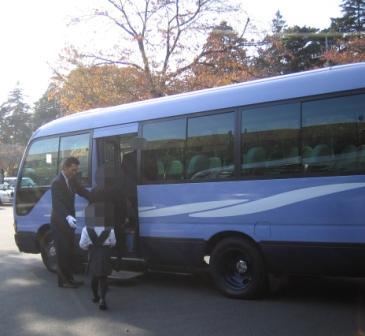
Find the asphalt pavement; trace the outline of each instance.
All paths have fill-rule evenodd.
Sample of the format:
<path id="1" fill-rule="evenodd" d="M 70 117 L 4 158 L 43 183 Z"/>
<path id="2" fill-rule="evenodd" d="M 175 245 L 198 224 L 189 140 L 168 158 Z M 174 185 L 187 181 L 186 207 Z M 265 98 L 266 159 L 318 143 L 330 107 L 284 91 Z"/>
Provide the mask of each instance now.
<path id="1" fill-rule="evenodd" d="M 132 277 L 130 273 L 119 273 L 121 279 L 112 280 L 108 295 L 109 311 L 101 311 L 91 301 L 91 294 L 88 277 L 80 276 L 86 284 L 78 289 L 62 289 L 57 287 L 55 275 L 48 272 L 43 265 L 39 255 L 24 254 L 18 251 L 14 241 L 12 210 L 11 206 L 0 206 L 0 335 L 9 336 L 44 336 L 48 335 L 77 336 L 87 336 L 154 335 L 158 336 L 201 335 L 217 336 L 222 335 L 234 336 L 251 335 L 312 335 L 352 335 L 361 336 L 365 335 L 365 279 L 326 279 L 304 278 L 292 279 L 288 282 L 279 283 L 265 299 L 250 301 L 229 299 L 217 292 L 210 280 L 203 276 L 197 276 L 162 274 L 151 274 Z"/>

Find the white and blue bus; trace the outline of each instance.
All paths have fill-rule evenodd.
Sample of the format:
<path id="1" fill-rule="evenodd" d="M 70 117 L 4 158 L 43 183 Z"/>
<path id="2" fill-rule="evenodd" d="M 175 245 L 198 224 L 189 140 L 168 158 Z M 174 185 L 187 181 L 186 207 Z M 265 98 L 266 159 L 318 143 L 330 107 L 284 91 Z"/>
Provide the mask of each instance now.
<path id="1" fill-rule="evenodd" d="M 19 171 L 14 210 L 16 243 L 21 252 L 41 253 L 46 266 L 51 269 L 54 265 L 54 250 L 50 228 L 51 197 L 50 183 L 59 170 L 62 159 L 71 155 L 78 157 L 81 163 L 82 181 L 89 188 L 95 187 L 95 171 L 103 164 L 113 165 L 116 173 L 127 160 L 128 169 L 125 177 L 135 186 L 136 195 L 130 199 L 137 218 L 134 224 L 125 226 L 124 238 L 134 233 L 134 244 L 119 254 L 125 268 L 137 263 L 149 269 L 192 272 L 199 269 L 209 269 L 218 288 L 230 297 L 251 298 L 258 296 L 266 286 L 268 274 L 297 274 L 365 276 L 365 62 L 322 69 L 183 94 L 113 107 L 92 110 L 58 119 L 43 126 L 34 133 L 26 149 Z M 77 197 L 78 235 L 85 224 L 84 209 L 87 202 Z M 20 180 L 27 178 L 35 182 L 30 186 L 22 186 Z"/>

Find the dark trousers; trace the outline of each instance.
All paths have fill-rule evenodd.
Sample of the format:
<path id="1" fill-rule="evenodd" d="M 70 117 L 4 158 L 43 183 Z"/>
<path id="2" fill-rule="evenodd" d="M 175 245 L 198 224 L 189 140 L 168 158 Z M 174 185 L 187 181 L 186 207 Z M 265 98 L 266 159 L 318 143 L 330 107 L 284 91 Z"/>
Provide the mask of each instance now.
<path id="1" fill-rule="evenodd" d="M 98 298 L 100 292 L 100 298 L 104 303 L 105 301 L 107 289 L 107 276 L 93 276 L 91 280 L 91 286 L 94 297 L 94 298 Z"/>
<path id="2" fill-rule="evenodd" d="M 56 251 L 57 259 L 57 265 L 58 283 L 61 284 L 65 282 L 72 281 L 73 279 L 73 266 L 72 268 L 73 263 L 75 242 L 74 241 L 74 232 L 70 230 L 54 230 L 54 235 Z"/>

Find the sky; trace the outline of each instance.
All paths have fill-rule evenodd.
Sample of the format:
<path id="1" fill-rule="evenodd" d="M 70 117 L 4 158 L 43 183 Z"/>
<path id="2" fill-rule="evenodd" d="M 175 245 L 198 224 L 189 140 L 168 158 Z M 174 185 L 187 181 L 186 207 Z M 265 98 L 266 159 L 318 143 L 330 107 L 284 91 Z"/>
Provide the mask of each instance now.
<path id="1" fill-rule="evenodd" d="M 88 14 L 101 3 L 105 4 L 106 0 L 3 0 L 0 5 L 0 43 L 1 47 L 0 58 L 0 104 L 6 101 L 9 92 L 17 86 L 23 90 L 25 101 L 31 105 L 41 97 L 48 87 L 52 73 L 52 68 L 56 67 L 59 55 L 63 48 L 71 44 L 79 45 L 89 40 L 95 31 L 91 26 L 86 29 L 79 26 L 70 24 L 72 18 Z M 258 1 L 246 0 L 235 0 L 240 2 L 253 23 L 256 27 L 269 29 L 272 20 L 277 10 L 281 12 L 288 25 L 309 26 L 319 28 L 325 28 L 329 26 L 331 17 L 337 17 L 341 16 L 340 6 L 341 0 L 262 0 Z M 108 40 L 104 37 L 103 42 Z"/>

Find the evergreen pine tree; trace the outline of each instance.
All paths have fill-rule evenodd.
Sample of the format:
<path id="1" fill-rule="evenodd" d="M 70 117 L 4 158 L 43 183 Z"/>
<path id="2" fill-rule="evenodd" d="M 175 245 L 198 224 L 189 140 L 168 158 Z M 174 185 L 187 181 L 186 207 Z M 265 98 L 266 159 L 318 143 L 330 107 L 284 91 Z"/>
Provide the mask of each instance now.
<path id="1" fill-rule="evenodd" d="M 63 109 L 59 103 L 58 99 L 50 94 L 52 87 L 50 86 L 40 99 L 35 103 L 34 107 L 34 111 L 32 119 L 32 129 L 34 130 L 46 123 L 51 121 L 62 116 L 64 113 Z"/>
<path id="2" fill-rule="evenodd" d="M 283 45 L 281 36 L 282 32 L 286 29 L 286 22 L 280 12 L 281 11 L 277 11 L 274 18 L 272 21 L 271 30 L 273 31 L 265 37 L 263 41 L 263 47 L 258 47 L 258 54 L 254 61 L 255 68 L 260 77 L 266 77 L 283 74 L 285 72 L 284 67 L 283 58 L 285 53 L 285 49 Z"/>
<path id="3" fill-rule="evenodd" d="M 0 130 L 1 128 L 0 137 L 0 143 L 5 144 L 16 144 L 25 145 L 29 139 L 32 133 L 30 124 L 31 116 L 29 112 L 30 108 L 29 105 L 24 102 L 22 90 L 17 86 L 14 90 L 9 93 L 8 100 L 0 106 L 0 109 L 2 117 L 0 123 Z"/>
<path id="4" fill-rule="evenodd" d="M 308 70 L 315 68 L 321 67 L 325 64 L 322 58 L 325 46 L 325 41 L 323 37 L 319 32 L 319 29 L 305 26 L 304 27 L 294 26 L 295 27 L 290 27 L 284 30 L 283 41 L 283 45 L 286 51 L 283 58 L 282 62 L 284 65 L 284 73 L 290 73 Z"/>
<path id="5" fill-rule="evenodd" d="M 283 31 L 282 30 L 286 28 L 286 22 L 281 14 L 279 10 L 275 13 L 275 16 L 273 20 L 272 21 L 272 33 L 275 34 L 279 34 Z"/>
<path id="6" fill-rule="evenodd" d="M 272 34 L 267 35 L 264 40 L 264 46 L 258 49 L 258 54 L 255 60 L 256 71 L 260 77 L 265 77 L 292 73 L 311 69 L 323 66 L 324 61 L 321 57 L 325 47 L 325 39 L 319 33 L 319 29 L 304 26 L 302 27 L 297 26 L 287 27 L 285 21 L 278 10 L 272 22 Z"/>
<path id="7" fill-rule="evenodd" d="M 193 79 L 190 84 L 191 88 L 198 89 L 245 81 L 253 77 L 249 70 L 249 63 L 250 59 L 247 54 L 246 43 L 247 41 L 234 30 L 227 22 L 223 21 L 219 25 L 215 26 L 209 35 L 203 47 L 202 56 L 197 63 L 192 67 Z"/>
<path id="8" fill-rule="evenodd" d="M 343 0 L 341 5 L 343 16 L 339 18 L 333 18 L 332 20 L 331 29 L 338 32 L 345 33 L 362 33 L 365 29 L 365 0 Z"/>

